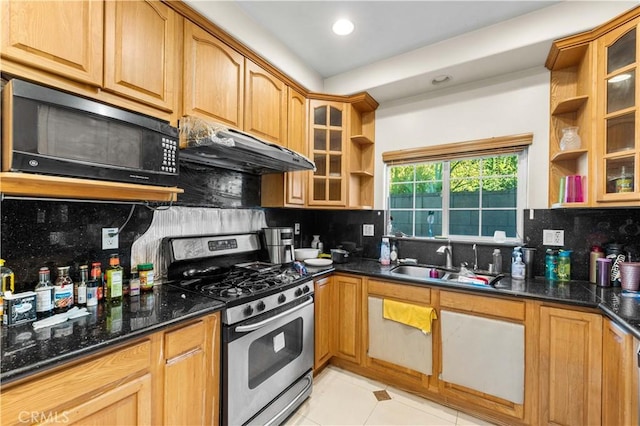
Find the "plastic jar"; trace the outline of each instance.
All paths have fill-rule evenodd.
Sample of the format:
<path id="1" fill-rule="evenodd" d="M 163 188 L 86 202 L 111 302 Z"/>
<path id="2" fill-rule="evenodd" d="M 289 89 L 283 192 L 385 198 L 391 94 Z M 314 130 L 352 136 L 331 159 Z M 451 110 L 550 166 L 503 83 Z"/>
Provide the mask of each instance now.
<path id="1" fill-rule="evenodd" d="M 547 249 L 546 253 L 545 262 L 545 278 L 550 281 L 554 281 L 558 279 L 558 255 L 557 250 L 551 249 Z"/>
<path id="2" fill-rule="evenodd" d="M 148 291 L 153 289 L 154 283 L 154 276 L 153 263 L 144 263 L 137 266 L 139 276 L 140 284 L 140 289 L 143 291 Z"/>

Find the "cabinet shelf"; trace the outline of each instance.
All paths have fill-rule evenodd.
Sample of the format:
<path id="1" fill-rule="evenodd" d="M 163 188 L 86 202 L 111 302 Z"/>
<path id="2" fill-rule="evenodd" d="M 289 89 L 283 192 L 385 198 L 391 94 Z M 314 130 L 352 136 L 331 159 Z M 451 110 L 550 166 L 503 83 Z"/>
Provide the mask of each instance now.
<path id="1" fill-rule="evenodd" d="M 373 172 L 368 171 L 364 170 L 355 170 L 350 172 L 352 175 L 359 176 L 373 177 L 374 176 Z"/>
<path id="2" fill-rule="evenodd" d="M 552 162 L 576 159 L 589 151 L 586 149 L 579 149 L 577 150 L 570 150 L 560 151 L 553 155 L 551 159 Z"/>
<path id="3" fill-rule="evenodd" d="M 350 137 L 352 141 L 361 145 L 371 145 L 375 142 L 368 137 L 364 135 L 355 135 Z"/>
<path id="4" fill-rule="evenodd" d="M 555 209 L 574 208 L 586 208 L 590 205 L 586 202 L 572 202 L 570 203 L 554 203 L 551 205 L 551 209 Z"/>
<path id="5" fill-rule="evenodd" d="M 554 109 L 551 115 L 556 115 L 574 112 L 578 111 L 588 101 L 589 97 L 585 95 L 581 96 L 578 96 L 566 99 L 558 103 Z"/>
<path id="6" fill-rule="evenodd" d="M 22 196 L 106 200 L 143 201 L 158 201 L 163 202 L 176 201 L 178 194 L 184 192 L 182 188 L 172 187 L 165 187 L 94 180 L 11 172 L 1 172 L 0 177 L 0 192 L 7 195 Z"/>

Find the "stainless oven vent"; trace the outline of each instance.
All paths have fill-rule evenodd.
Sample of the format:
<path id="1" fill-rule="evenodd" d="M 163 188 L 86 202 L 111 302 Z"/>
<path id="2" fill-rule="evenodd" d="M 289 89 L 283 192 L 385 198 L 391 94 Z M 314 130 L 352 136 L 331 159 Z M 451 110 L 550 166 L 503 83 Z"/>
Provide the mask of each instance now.
<path id="1" fill-rule="evenodd" d="M 218 123 L 209 122 L 195 117 L 185 116 L 180 120 L 181 145 L 180 160 L 205 165 L 260 175 L 304 170 L 315 170 L 315 164 L 307 158 L 301 154 L 278 145 L 266 142 L 246 133 L 226 127 Z"/>

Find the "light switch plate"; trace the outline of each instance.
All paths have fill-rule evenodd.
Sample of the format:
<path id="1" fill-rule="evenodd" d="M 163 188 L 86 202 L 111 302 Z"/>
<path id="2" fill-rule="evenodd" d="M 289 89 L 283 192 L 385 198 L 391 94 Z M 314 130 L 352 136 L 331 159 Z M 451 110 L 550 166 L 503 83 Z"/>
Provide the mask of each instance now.
<path id="1" fill-rule="evenodd" d="M 102 228 L 102 250 L 114 249 L 118 249 L 118 228 Z"/>
<path id="2" fill-rule="evenodd" d="M 374 225 L 372 224 L 363 224 L 363 236 L 374 236 Z"/>

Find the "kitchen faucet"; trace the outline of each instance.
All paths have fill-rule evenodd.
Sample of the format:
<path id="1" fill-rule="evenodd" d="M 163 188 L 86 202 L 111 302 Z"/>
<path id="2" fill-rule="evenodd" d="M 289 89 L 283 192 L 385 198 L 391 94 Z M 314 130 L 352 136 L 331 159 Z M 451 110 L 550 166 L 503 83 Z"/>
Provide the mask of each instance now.
<path id="1" fill-rule="evenodd" d="M 447 268 L 451 268 L 453 267 L 452 256 L 452 247 L 449 240 L 449 242 L 446 246 L 442 246 L 437 249 L 437 253 L 439 254 L 443 254 L 446 256 L 445 267 Z"/>

